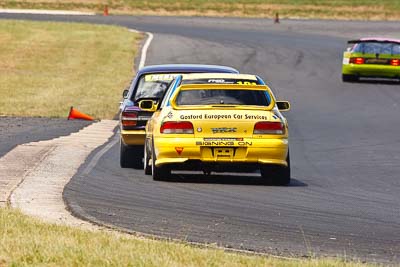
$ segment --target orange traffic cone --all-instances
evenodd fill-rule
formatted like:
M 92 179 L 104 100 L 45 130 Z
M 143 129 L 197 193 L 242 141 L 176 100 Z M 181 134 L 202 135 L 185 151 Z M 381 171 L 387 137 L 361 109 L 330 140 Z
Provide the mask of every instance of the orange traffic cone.
M 94 118 L 86 114 L 82 113 L 75 109 L 71 106 L 70 111 L 68 116 L 68 120 L 77 119 L 87 120 L 91 121 L 95 119 Z
M 108 6 L 106 4 L 104 7 L 103 16 L 108 16 L 109 14 L 108 10 Z

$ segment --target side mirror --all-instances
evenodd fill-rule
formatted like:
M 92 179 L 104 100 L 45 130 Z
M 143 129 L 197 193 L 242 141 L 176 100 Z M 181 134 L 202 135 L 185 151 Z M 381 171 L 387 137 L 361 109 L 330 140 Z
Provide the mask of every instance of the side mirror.
M 139 108 L 145 111 L 148 111 L 153 112 L 157 110 L 157 106 L 159 105 L 155 104 L 153 100 L 140 100 L 138 104 Z
M 345 50 L 348 52 L 350 52 L 352 48 L 350 47 L 349 47 Z
M 280 112 L 281 111 L 289 111 L 290 109 L 290 103 L 287 101 L 276 101 L 277 106 Z
M 124 90 L 122 95 L 124 99 L 128 97 L 127 96 L 129 92 L 129 91 L 130 90 L 126 89 Z

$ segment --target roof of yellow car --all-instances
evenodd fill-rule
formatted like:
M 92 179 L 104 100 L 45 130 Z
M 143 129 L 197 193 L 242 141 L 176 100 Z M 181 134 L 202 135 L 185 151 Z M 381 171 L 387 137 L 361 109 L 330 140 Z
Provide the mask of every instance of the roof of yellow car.
M 257 90 L 266 91 L 270 92 L 270 88 L 268 86 L 264 85 L 251 85 L 231 84 L 188 84 L 184 85 L 180 85 L 176 91 L 189 90 L 205 90 L 203 89 L 212 90 L 219 90 L 223 89 L 236 90 Z
M 182 80 L 186 80 L 203 79 L 214 79 L 218 78 L 223 79 L 235 79 L 252 80 L 256 81 L 257 79 L 256 75 L 248 74 L 243 74 L 223 73 L 196 73 L 194 74 L 183 74 L 182 76 Z

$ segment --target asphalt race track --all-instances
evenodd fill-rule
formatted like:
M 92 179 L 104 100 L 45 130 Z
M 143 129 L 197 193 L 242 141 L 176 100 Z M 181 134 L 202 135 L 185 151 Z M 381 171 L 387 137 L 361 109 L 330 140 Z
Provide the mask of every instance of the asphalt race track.
M 39 118 L 17 117 L 0 117 L 0 157 L 4 156 L 8 152 L 18 145 L 31 142 L 47 140 L 63 136 L 68 135 L 72 132 L 77 132 L 82 128 L 92 123 L 93 122 L 79 120 L 69 121 L 67 119 L 51 118 Z
M 102 156 L 93 169 L 86 167 L 100 149 L 92 155 L 64 191 L 64 198 L 78 216 L 131 231 L 196 242 L 216 244 L 226 247 L 291 256 L 329 255 L 388 263 L 400 263 L 400 83 L 366 81 L 358 83 L 341 83 L 341 58 L 347 39 L 368 35 L 397 34 L 398 23 L 383 22 L 283 21 L 277 26 L 271 20 L 139 17 L 117 16 L 74 17 L 62 16 L 12 15 L 0 14 L 1 18 L 17 18 L 45 20 L 80 21 L 94 23 L 116 24 L 154 33 L 154 39 L 148 52 L 146 65 L 166 63 L 201 63 L 230 65 L 245 73 L 259 74 L 273 87 L 278 99 L 289 100 L 293 109 L 286 114 L 289 121 L 292 182 L 288 187 L 264 186 L 256 174 L 242 175 L 237 174 L 204 176 L 197 174 L 177 174 L 174 182 L 155 182 L 140 170 L 120 169 L 118 135 L 111 141 L 115 144 Z

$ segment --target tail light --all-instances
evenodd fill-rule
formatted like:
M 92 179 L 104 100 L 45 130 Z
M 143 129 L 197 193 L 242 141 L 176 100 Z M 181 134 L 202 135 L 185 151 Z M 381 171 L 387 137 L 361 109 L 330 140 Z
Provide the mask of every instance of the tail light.
M 364 64 L 365 62 L 364 58 L 360 57 L 352 57 L 354 58 L 350 58 L 350 63 L 355 64 Z
M 279 134 L 281 135 L 285 133 L 285 131 L 284 124 L 280 122 L 257 122 L 254 127 L 253 135 L 254 134 Z
M 400 66 L 400 59 L 392 59 L 390 62 L 391 65 L 394 66 Z
M 123 128 L 128 127 L 132 127 L 137 125 L 137 120 L 138 116 L 137 112 L 129 111 L 123 111 L 121 114 L 121 123 L 123 127 Z
M 163 123 L 160 129 L 160 132 L 166 134 L 193 134 L 194 132 L 193 126 L 191 122 L 185 121 L 168 121 Z

